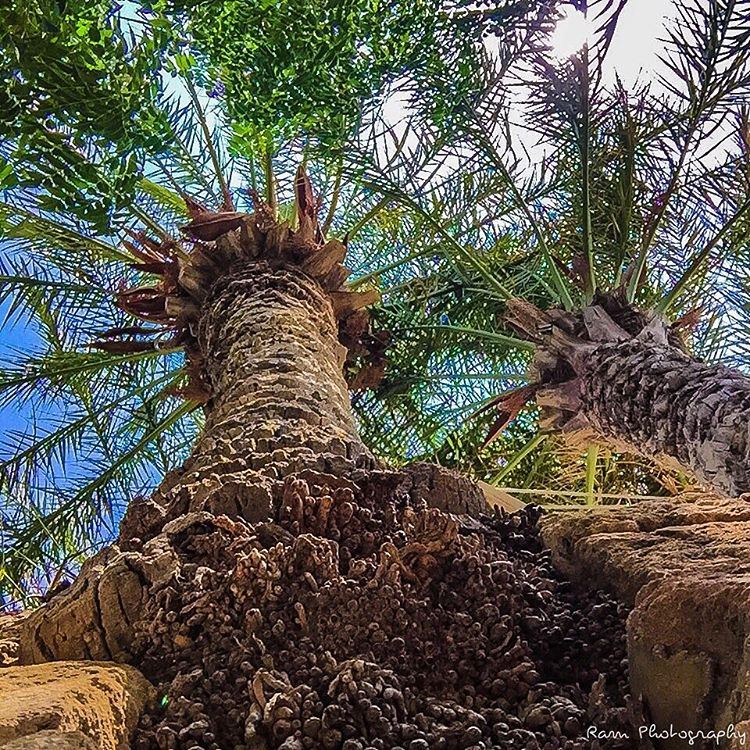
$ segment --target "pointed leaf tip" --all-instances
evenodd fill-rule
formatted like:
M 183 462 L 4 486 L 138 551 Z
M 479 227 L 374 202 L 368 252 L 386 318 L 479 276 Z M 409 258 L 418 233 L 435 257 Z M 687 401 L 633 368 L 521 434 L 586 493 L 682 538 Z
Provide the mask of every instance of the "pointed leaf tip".
M 182 197 L 185 203 L 187 212 L 191 220 L 199 219 L 203 214 L 210 213 L 209 209 L 198 201 L 183 192 Z
M 529 401 L 533 399 L 540 385 L 534 383 L 517 388 L 500 395 L 492 400 L 476 414 L 482 413 L 493 407 L 497 409 L 499 416 L 492 425 L 489 432 L 482 445 L 482 450 L 491 444 L 516 417 Z
M 313 192 L 312 185 L 306 172 L 301 164 L 297 170 L 295 178 L 295 191 L 298 219 L 301 220 L 305 215 L 312 218 L 316 215 L 317 209 L 317 204 Z

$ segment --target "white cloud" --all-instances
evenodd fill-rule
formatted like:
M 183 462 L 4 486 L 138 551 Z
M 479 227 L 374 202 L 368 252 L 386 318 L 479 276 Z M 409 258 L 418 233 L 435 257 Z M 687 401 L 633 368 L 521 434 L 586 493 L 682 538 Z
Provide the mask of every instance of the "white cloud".
M 644 81 L 652 80 L 655 70 L 662 68 L 657 57 L 664 48 L 663 40 L 666 20 L 675 16 L 675 0 L 629 0 L 621 14 L 609 52 L 605 70 L 605 78 L 613 81 L 615 71 L 626 86 L 631 86 L 639 78 Z

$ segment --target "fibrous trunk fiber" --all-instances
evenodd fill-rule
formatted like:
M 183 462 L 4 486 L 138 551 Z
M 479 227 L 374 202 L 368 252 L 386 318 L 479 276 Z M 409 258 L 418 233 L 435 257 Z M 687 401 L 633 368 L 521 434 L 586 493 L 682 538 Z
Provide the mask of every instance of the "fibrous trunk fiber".
M 264 261 L 244 261 L 220 278 L 207 298 L 197 332 L 203 360 L 203 377 L 211 391 L 205 426 L 190 458 L 180 470 L 168 477 L 150 501 L 133 503 L 121 528 L 122 542 L 148 538 L 160 530 L 164 523 L 187 512 L 202 510 L 253 520 L 267 518 L 281 482 L 290 474 L 307 470 L 341 475 L 356 468 L 374 467 L 374 459 L 359 438 L 349 404 L 348 389 L 341 370 L 346 352 L 338 340 L 338 327 L 329 299 L 317 282 L 291 266 L 273 266 Z

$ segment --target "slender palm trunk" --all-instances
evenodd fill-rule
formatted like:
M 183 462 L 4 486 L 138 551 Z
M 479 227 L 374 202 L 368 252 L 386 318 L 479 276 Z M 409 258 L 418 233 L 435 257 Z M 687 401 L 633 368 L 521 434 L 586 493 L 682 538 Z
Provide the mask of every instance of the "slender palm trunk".
M 600 346 L 588 355 L 589 363 L 583 372 L 581 394 L 582 410 L 594 428 L 602 435 L 623 442 L 641 453 L 652 456 L 667 455 L 694 471 L 699 480 L 732 497 L 750 491 L 750 378 L 735 370 L 719 365 L 706 365 L 668 345 L 650 345 L 636 340 L 622 343 Z
M 699 480 L 732 497 L 750 490 L 750 377 L 722 365 L 708 365 L 689 355 L 675 328 L 657 316 L 638 312 L 626 305 L 616 295 L 600 296 L 595 304 L 575 314 L 552 311 L 546 313 L 520 300 L 509 303 L 508 323 L 538 345 L 532 369 L 533 389 L 543 414 L 543 423 L 548 429 L 562 430 L 581 440 L 596 436 L 623 450 L 655 458 L 669 457 L 693 472 Z

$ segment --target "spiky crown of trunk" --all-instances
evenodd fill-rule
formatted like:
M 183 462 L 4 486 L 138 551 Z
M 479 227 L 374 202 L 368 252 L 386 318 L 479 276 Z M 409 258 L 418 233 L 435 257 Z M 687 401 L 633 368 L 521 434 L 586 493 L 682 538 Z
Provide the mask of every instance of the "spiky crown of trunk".
M 591 304 L 571 313 L 560 309 L 542 310 L 522 299 L 508 300 L 505 323 L 523 339 L 534 343 L 536 348 L 529 372 L 529 384 L 499 395 L 486 406 L 496 408 L 499 414 L 489 433 L 486 444 L 493 441 L 527 404 L 534 399 L 541 410 L 542 429 L 560 431 L 584 441 L 592 435 L 592 424 L 582 404 L 581 375 L 590 368 L 592 352 L 601 346 L 631 341 L 636 345 L 662 344 L 681 354 L 687 353 L 681 331 L 695 324 L 694 314 L 670 324 L 655 313 L 641 311 L 625 301 L 622 291 L 597 293 Z M 610 436 L 610 441 L 614 444 L 618 441 Z M 621 444 L 615 447 L 626 448 Z
M 355 291 L 345 286 L 350 271 L 344 264 L 348 242 L 324 238 L 317 217 L 319 206 L 306 173 L 300 167 L 295 178 L 296 226 L 278 220 L 273 209 L 251 191 L 255 211 L 251 214 L 234 211 L 231 205 L 216 213 L 188 197 L 184 197 L 191 222 L 181 229 L 193 246 L 188 250 L 175 240 L 154 241 L 142 231 L 133 235 L 135 242 L 125 242 L 126 246 L 137 260 L 132 268 L 161 278 L 157 284 L 123 290 L 117 294 L 117 304 L 131 315 L 160 326 L 152 329 L 137 327 L 116 328 L 106 332 L 92 346 L 103 350 L 121 352 L 154 350 L 160 347 L 156 338 L 142 338 L 155 333 L 161 337 L 166 329 L 174 331 L 167 346 L 183 346 L 188 358 L 188 384 L 179 394 L 205 404 L 213 395 L 204 370 L 203 356 L 197 335 L 204 303 L 217 282 L 239 264 L 250 260 L 265 261 L 273 267 L 290 267 L 314 279 L 326 293 L 339 323 L 339 340 L 346 349 L 345 371 L 350 389 L 355 390 L 376 386 L 384 376 L 387 336 L 386 332 L 372 333 L 367 308 L 380 298 L 376 290 Z

